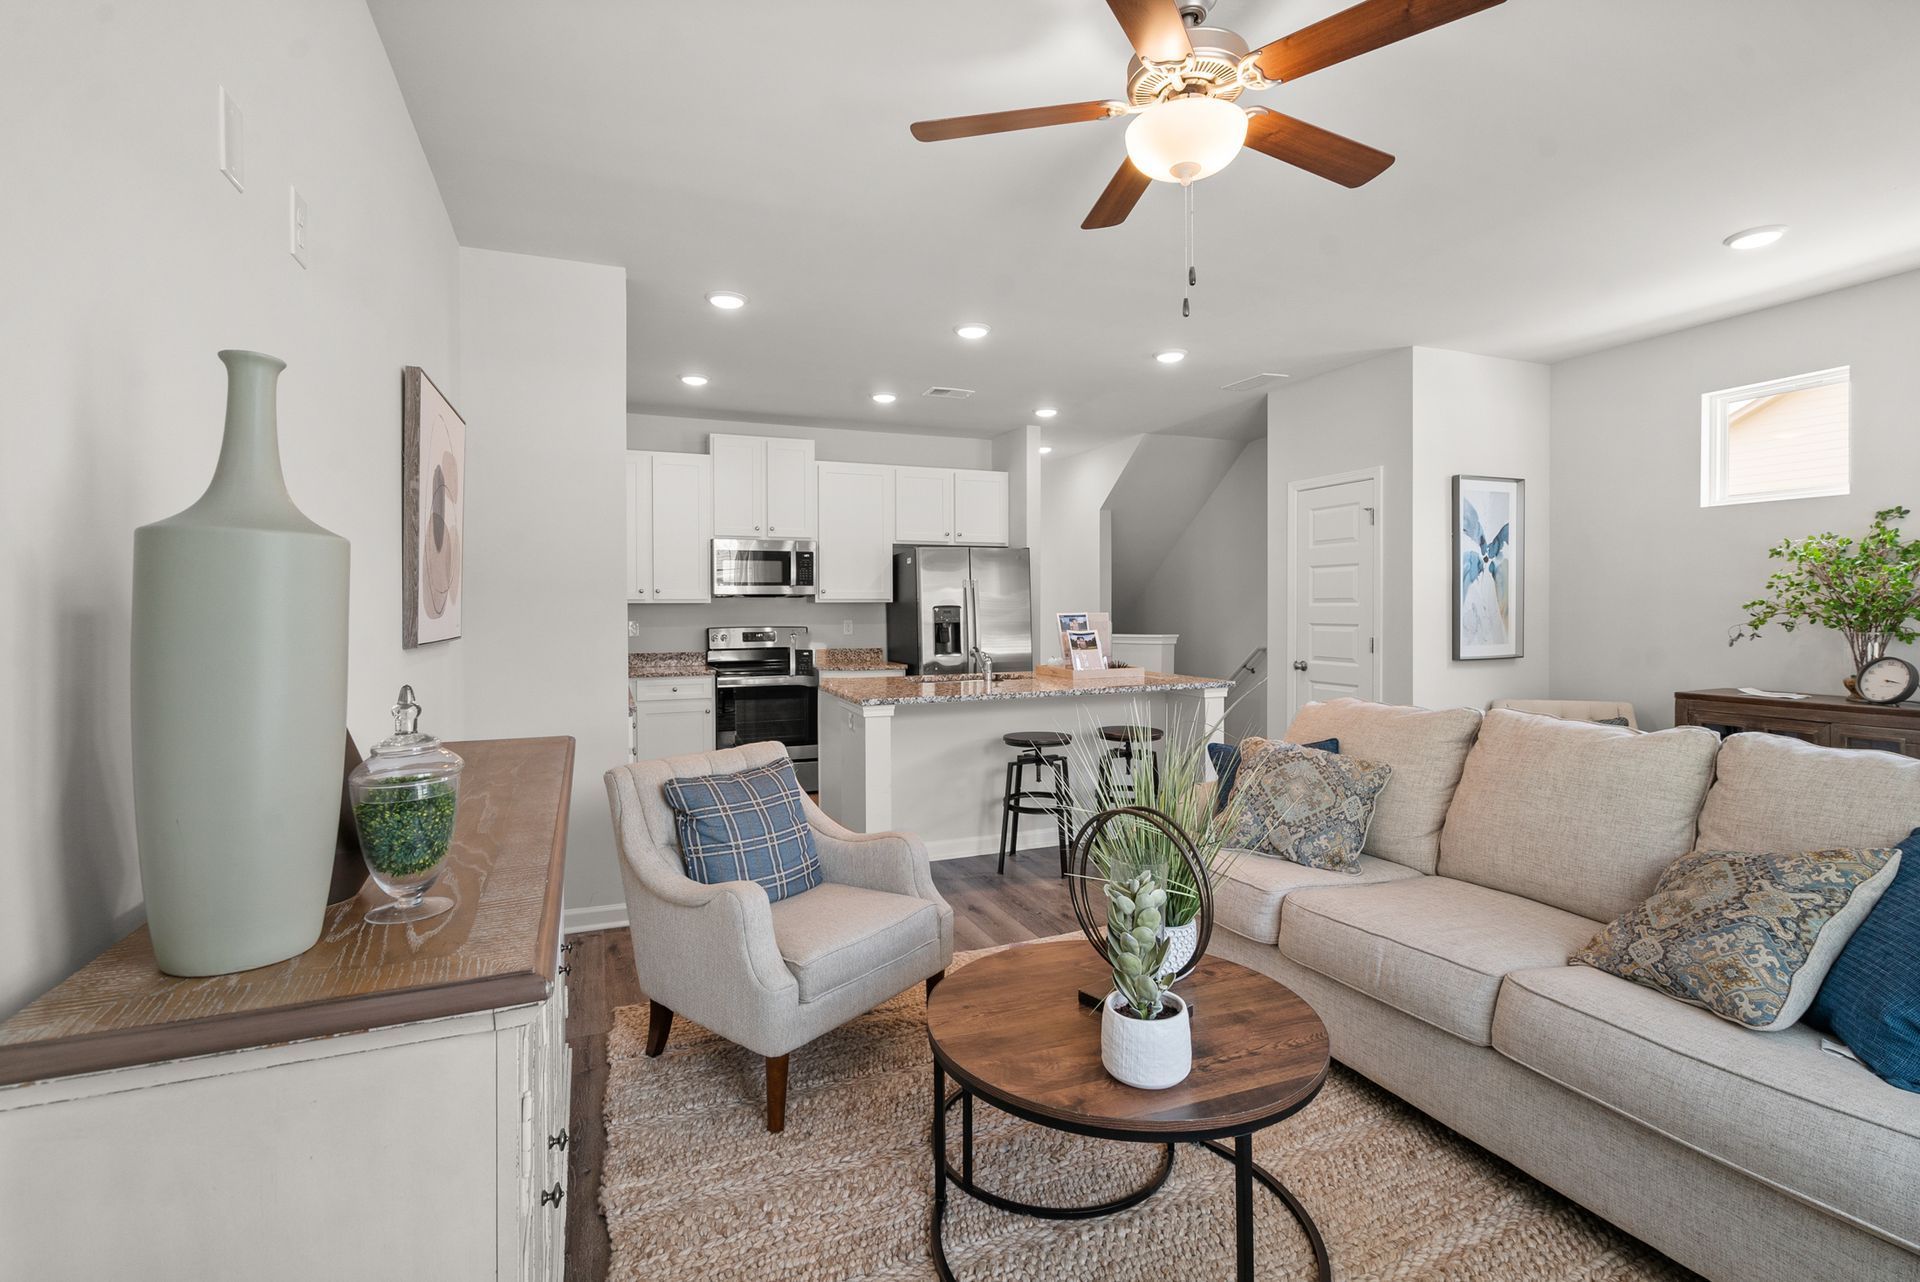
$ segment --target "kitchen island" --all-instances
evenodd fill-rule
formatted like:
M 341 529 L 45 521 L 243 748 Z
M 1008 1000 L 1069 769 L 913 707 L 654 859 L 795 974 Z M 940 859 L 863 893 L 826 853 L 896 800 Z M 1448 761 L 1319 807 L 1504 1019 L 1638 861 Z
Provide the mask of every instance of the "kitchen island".
M 1082 804 L 1091 800 L 1094 781 L 1080 763 L 1106 750 L 1096 728 L 1116 724 L 1203 727 L 1220 740 L 1230 680 L 1149 672 L 1140 685 L 1093 687 L 1030 673 L 997 674 L 990 684 L 979 678 L 821 678 L 819 689 L 820 806 L 833 818 L 858 832 L 905 831 L 921 837 L 934 860 L 997 852 L 1006 766 L 1018 751 L 1002 740 L 1009 732 L 1051 730 L 1073 734 L 1076 743 L 1062 751 L 1071 763 L 1075 795 Z M 1029 848 L 1053 844 L 1055 832 L 1050 818 L 1022 816 L 1021 844 Z

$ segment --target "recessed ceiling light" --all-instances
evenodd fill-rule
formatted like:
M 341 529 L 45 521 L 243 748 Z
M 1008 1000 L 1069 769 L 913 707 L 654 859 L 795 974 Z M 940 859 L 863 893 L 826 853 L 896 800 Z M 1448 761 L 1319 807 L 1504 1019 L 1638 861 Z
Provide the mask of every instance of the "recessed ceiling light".
M 1045 419 L 1049 419 L 1056 416 L 1059 410 L 1053 407 L 1041 407 L 1034 410 L 1034 415 L 1039 418 Z
M 746 305 L 747 299 L 744 295 L 734 291 L 716 291 L 707 294 L 706 299 L 712 306 L 724 310 L 738 310 Z
M 1052 446 L 1043 445 L 1038 448 L 1038 453 L 1044 455 L 1052 453 Z
M 897 399 L 895 394 L 888 392 L 880 392 L 872 394 L 871 398 L 874 403 L 885 406 L 893 404 Z
M 984 323 L 976 322 L 966 322 L 956 326 L 954 332 L 964 340 L 978 340 L 987 336 L 990 331 L 990 327 Z
M 706 376 L 695 374 L 683 374 L 679 380 L 688 387 L 704 387 L 709 381 Z
M 1184 360 L 1188 353 L 1182 349 L 1169 349 L 1155 353 L 1154 358 L 1157 362 L 1169 365 L 1176 364 Z
M 1765 225 L 1742 230 L 1725 238 L 1723 244 L 1729 248 L 1739 250 L 1750 250 L 1762 248 L 1772 245 L 1783 237 L 1789 229 L 1784 225 Z

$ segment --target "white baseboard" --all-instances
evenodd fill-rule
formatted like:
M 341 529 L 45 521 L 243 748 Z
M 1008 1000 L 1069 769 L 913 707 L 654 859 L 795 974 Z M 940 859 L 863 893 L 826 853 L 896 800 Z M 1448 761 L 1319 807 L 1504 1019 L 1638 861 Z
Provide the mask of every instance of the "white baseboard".
M 998 838 L 960 837 L 927 842 L 929 860 L 934 862 L 983 855 L 997 855 L 999 848 Z M 1022 853 L 1037 850 L 1052 858 L 1057 847 L 1050 841 L 1041 845 L 1022 847 Z
M 563 913 L 563 934 L 573 934 L 628 926 L 628 909 L 624 902 L 614 904 L 586 906 L 566 908 Z

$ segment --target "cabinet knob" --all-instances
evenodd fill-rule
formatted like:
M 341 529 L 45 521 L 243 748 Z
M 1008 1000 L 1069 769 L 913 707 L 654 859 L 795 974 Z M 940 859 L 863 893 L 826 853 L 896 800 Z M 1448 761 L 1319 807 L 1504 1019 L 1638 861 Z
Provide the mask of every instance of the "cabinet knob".
M 540 1205 L 545 1206 L 551 1206 L 558 1207 L 564 1198 L 565 1190 L 557 1180 L 552 1190 L 543 1190 L 540 1195 Z
M 557 966 L 557 974 L 562 975 L 567 975 L 571 973 L 571 969 L 570 964 L 563 963 Z
M 568 1130 L 563 1127 L 556 1135 L 548 1137 L 548 1145 L 549 1149 L 557 1148 L 563 1151 L 567 1150 L 570 1142 L 570 1136 Z
M 655 587 L 653 590 L 654 594 L 658 594 L 663 590 L 659 587 Z
M 760 532 L 761 528 L 757 523 L 754 527 L 755 532 Z
M 943 537 L 952 537 L 950 532 L 943 532 Z

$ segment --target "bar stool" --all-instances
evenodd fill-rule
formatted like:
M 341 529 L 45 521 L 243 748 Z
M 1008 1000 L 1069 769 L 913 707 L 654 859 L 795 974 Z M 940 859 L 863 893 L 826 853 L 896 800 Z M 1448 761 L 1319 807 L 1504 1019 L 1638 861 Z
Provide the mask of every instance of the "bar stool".
M 1051 816 L 1055 819 L 1062 877 L 1066 876 L 1072 796 L 1068 761 L 1063 752 L 1049 750 L 1065 748 L 1073 742 L 1071 734 L 1054 731 L 1011 732 L 1003 736 L 1003 743 L 1021 750 L 1007 766 L 1003 800 L 998 872 L 1004 875 L 1008 855 L 1017 853 L 1019 815 Z M 1034 768 L 1036 789 L 1026 789 L 1023 771 L 1030 765 Z M 1051 790 L 1046 789 L 1044 770 L 1052 771 Z
M 1163 730 L 1149 726 L 1124 725 L 1109 725 L 1098 728 L 1102 739 L 1114 745 L 1101 760 L 1100 792 L 1103 805 L 1118 801 L 1133 802 L 1137 794 L 1134 782 L 1143 768 L 1150 777 L 1157 766 L 1156 746 L 1164 737 Z M 1115 783 L 1116 766 L 1125 766 L 1125 781 L 1122 786 Z

